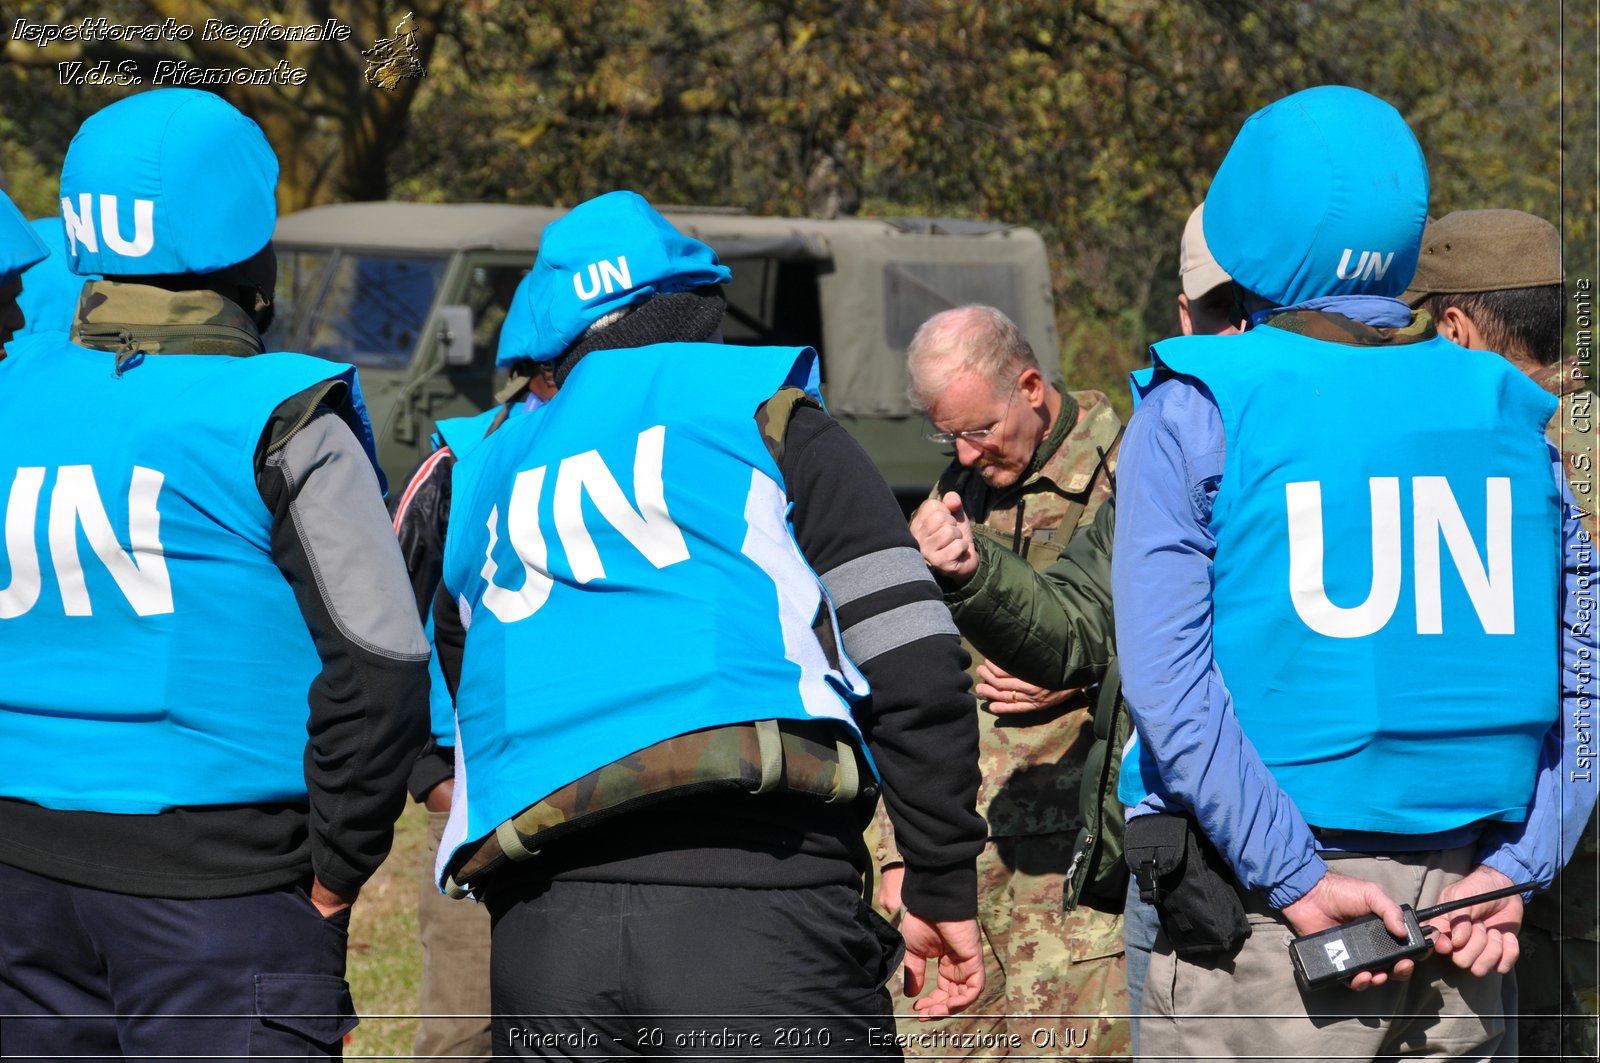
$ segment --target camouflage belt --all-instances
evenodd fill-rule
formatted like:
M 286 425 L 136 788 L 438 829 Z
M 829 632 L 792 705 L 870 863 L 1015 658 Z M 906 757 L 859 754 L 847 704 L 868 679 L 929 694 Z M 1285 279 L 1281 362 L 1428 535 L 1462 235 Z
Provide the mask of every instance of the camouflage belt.
M 530 860 L 544 846 L 580 827 L 672 797 L 721 790 L 740 790 L 757 794 L 776 792 L 810 795 L 834 806 L 862 802 L 868 814 L 878 795 L 875 778 L 854 737 L 841 723 L 822 720 L 766 720 L 710 728 L 667 739 L 577 779 L 499 825 L 493 833 L 460 849 L 447 869 L 445 892 L 460 898 L 509 861 Z

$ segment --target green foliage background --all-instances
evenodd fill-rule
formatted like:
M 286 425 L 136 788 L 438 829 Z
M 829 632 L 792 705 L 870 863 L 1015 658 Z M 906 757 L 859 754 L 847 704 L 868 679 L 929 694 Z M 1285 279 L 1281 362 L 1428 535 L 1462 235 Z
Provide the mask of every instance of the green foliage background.
M 272 20 L 288 26 L 339 16 L 355 30 L 351 43 L 236 46 L 212 43 L 38 48 L 10 41 L 0 73 L 0 157 L 15 197 L 31 214 L 50 210 L 60 159 L 77 121 L 128 88 L 61 86 L 55 62 L 70 58 L 133 60 L 145 71 L 159 54 L 211 65 L 270 65 L 284 56 L 311 73 L 301 88 L 229 89 L 225 94 L 258 119 L 284 160 L 282 209 L 346 199 L 482 200 L 568 205 L 614 187 L 630 187 L 661 203 L 731 206 L 778 215 L 830 210 L 1004 219 L 1038 227 L 1051 249 L 1065 359 L 1075 384 L 1096 383 L 1121 396 L 1121 371 L 1139 360 L 1145 343 L 1173 329 L 1177 234 L 1244 117 L 1269 101 L 1310 84 L 1349 83 L 1389 99 L 1409 118 L 1431 163 L 1434 213 L 1490 206 L 1522 208 L 1558 221 L 1567 237 L 1569 276 L 1595 274 L 1596 4 L 1539 0 L 857 0 L 670 0 L 426 0 L 225 4 L 162 0 L 5 4 L 4 21 L 68 22 L 92 13 L 132 23 Z M 428 74 L 389 94 L 366 83 L 359 52 L 412 10 Z

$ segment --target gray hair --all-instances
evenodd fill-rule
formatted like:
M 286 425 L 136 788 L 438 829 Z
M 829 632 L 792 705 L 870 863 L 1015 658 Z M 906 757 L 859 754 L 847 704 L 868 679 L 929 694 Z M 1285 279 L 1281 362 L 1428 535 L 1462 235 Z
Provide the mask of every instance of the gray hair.
M 976 372 L 998 392 L 1008 386 L 1014 377 L 1029 368 L 1044 371 L 1033 350 L 1016 323 L 995 307 L 974 304 L 943 311 L 926 320 L 918 329 L 907 348 L 906 367 L 909 382 L 908 395 L 915 408 L 925 411 L 944 391 L 954 377 L 964 372 Z

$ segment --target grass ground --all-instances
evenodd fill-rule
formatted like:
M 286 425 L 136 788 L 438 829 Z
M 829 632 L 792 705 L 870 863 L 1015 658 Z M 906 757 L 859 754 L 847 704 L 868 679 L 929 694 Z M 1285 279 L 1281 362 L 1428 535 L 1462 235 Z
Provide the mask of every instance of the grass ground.
M 388 859 L 365 887 L 353 911 L 349 941 L 348 978 L 361 1023 L 345 1046 L 345 1059 L 409 1060 L 417 1026 L 416 1016 L 421 968 L 416 909 L 420 877 L 428 843 L 428 816 L 420 806 L 410 802 L 397 826 L 395 842 Z

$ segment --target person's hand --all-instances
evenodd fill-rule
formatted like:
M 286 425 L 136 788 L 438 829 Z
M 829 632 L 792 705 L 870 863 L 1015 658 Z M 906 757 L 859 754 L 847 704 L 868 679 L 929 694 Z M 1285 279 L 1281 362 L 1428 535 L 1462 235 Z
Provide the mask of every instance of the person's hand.
M 1078 693 L 1077 689 L 1053 691 L 1017 678 L 998 665 L 986 660 L 979 667 L 974 692 L 978 697 L 987 699 L 989 711 L 1001 715 L 1031 712 L 1059 705 Z
M 880 907 L 892 917 L 903 908 L 902 891 L 905 869 L 902 864 L 882 869 L 877 897 Z
M 1311 934 L 1371 913 L 1381 917 L 1386 928 L 1397 938 L 1406 938 L 1406 929 L 1399 905 L 1385 894 L 1376 883 L 1329 870 L 1305 895 L 1282 910 L 1297 935 Z M 1349 987 L 1358 991 L 1384 984 L 1391 976 L 1398 980 L 1409 979 L 1414 969 L 1414 960 L 1402 959 L 1389 971 L 1360 972 L 1349 980 Z
M 1474 976 L 1481 977 L 1493 970 L 1503 975 L 1510 972 L 1521 952 L 1518 937 L 1523 911 L 1521 895 L 1512 895 L 1438 916 L 1426 923 L 1437 930 L 1432 939 L 1434 951 L 1442 956 L 1448 956 L 1456 967 L 1469 970 Z M 1503 873 L 1481 864 L 1469 874 L 1441 891 L 1439 903 L 1511 886 L 1513 882 Z
M 953 581 L 964 584 L 977 572 L 978 557 L 969 520 L 964 511 L 959 495 L 948 491 L 942 498 L 925 500 L 912 515 L 909 528 L 917 542 L 924 561 L 937 572 Z
M 424 800 L 424 806 L 428 812 L 450 812 L 452 804 L 454 781 L 453 777 L 449 777 L 434 786 L 427 794 Z
M 905 976 L 905 996 L 915 999 L 913 1006 L 924 1020 L 956 1013 L 973 1003 L 983 988 L 984 978 L 979 928 L 976 919 L 928 922 L 907 909 L 900 927 L 906 945 Z M 937 985 L 925 996 L 921 996 L 926 979 L 925 961 L 938 958 Z
M 326 886 L 318 879 L 314 877 L 309 894 L 310 899 L 324 919 L 330 918 L 351 907 L 356 899 L 356 894 L 345 895 L 334 891 Z

